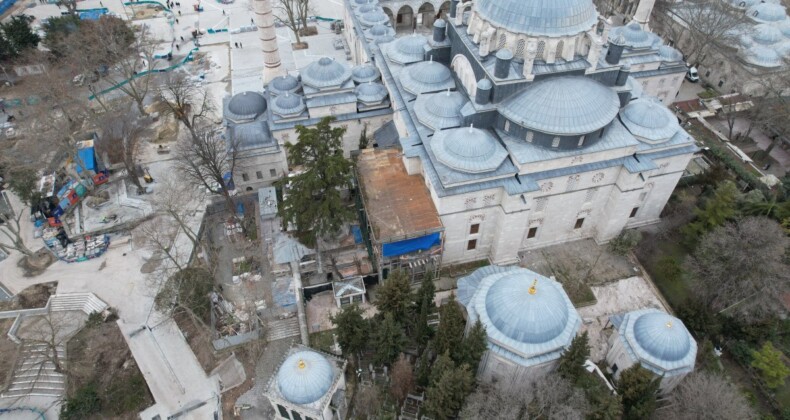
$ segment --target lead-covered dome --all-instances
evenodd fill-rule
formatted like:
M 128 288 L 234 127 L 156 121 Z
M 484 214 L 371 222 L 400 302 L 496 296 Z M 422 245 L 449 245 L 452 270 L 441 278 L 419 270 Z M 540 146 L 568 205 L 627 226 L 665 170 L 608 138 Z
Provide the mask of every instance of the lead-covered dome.
M 609 33 L 609 40 L 612 41 L 622 36 L 622 40 L 618 41 L 618 45 L 624 45 L 633 48 L 640 48 L 652 46 L 654 40 L 649 32 L 644 31 L 640 25 L 636 22 L 632 22 L 624 26 L 612 28 Z
M 776 50 L 762 45 L 753 45 L 747 52 L 744 58 L 748 63 L 761 67 L 772 68 L 782 66 L 782 58 Z
M 369 27 L 380 24 L 384 24 L 389 22 L 389 18 L 381 9 L 375 10 L 362 14 L 359 18 L 360 21 L 364 26 Z
M 303 83 L 308 86 L 318 89 L 341 85 L 351 77 L 351 72 L 347 66 L 329 57 L 323 57 L 317 61 L 310 63 L 301 73 Z
M 240 120 L 255 119 L 266 111 L 267 104 L 265 98 L 259 93 L 249 91 L 245 91 L 235 95 L 231 98 L 227 105 L 226 112 L 228 117 L 232 120 Z
M 424 57 L 425 48 L 428 43 L 427 38 L 421 35 L 413 34 L 411 35 L 398 38 L 389 46 L 389 57 L 394 61 L 401 64 L 407 64 L 422 61 Z
M 414 105 L 415 113 L 419 122 L 434 130 L 440 130 L 445 128 L 456 127 L 462 124 L 463 119 L 460 114 L 460 110 L 468 102 L 465 96 L 459 92 L 455 91 L 447 91 L 428 95 L 419 95 Z
M 669 62 L 682 61 L 683 59 L 682 53 L 676 49 L 667 45 L 663 45 L 659 47 L 659 55 L 662 61 Z
M 280 367 L 276 379 L 279 390 L 283 397 L 291 403 L 303 405 L 314 402 L 322 398 L 330 389 L 334 381 L 334 370 L 325 356 L 313 351 L 299 351 L 289 356 Z
M 777 22 L 787 18 L 786 12 L 784 7 L 778 4 L 768 3 L 759 3 L 747 9 L 746 14 L 752 19 L 758 22 L 764 23 L 771 22 Z
M 588 134 L 608 125 L 617 115 L 620 103 L 617 94 L 611 89 L 591 79 L 578 76 L 552 78 L 534 83 L 523 91 L 506 100 L 500 108 L 500 113 L 509 120 L 527 128 L 550 134 L 565 135 Z
M 440 63 L 432 61 L 418 63 L 408 67 L 401 72 L 400 80 L 405 90 L 415 95 L 455 88 L 455 84 L 451 72 L 447 67 Z
M 378 80 L 380 76 L 379 70 L 372 64 L 367 63 L 356 66 L 352 69 L 352 78 L 354 82 L 359 84 L 368 82 Z
M 470 127 L 450 129 L 436 132 L 430 141 L 431 150 L 438 161 L 451 168 L 460 171 L 470 173 L 478 173 L 494 171 L 500 166 L 508 154 L 506 150 L 490 132 Z
M 302 97 L 299 95 L 286 92 L 286 93 L 277 97 L 274 100 L 271 105 L 272 112 L 282 117 L 298 115 L 305 111 L 306 107 Z
M 650 143 L 658 143 L 666 141 L 673 137 L 680 128 L 674 115 L 666 106 L 654 99 L 650 98 L 643 98 L 632 101 L 620 111 L 621 120 L 627 129 L 636 137 L 640 140 Z
M 369 82 L 357 86 L 354 91 L 358 100 L 364 103 L 380 103 L 387 97 L 388 93 L 386 88 L 380 83 Z
M 592 1 L 588 0 L 477 0 L 473 6 L 478 15 L 496 28 L 503 28 L 516 33 L 540 36 L 576 35 L 593 27 L 597 22 L 598 15 Z
M 775 43 L 783 39 L 783 35 L 779 28 L 776 27 L 769 24 L 759 24 L 754 26 L 752 30 L 752 39 L 757 43 L 764 45 L 770 45 Z
M 613 321 L 618 327 L 618 331 L 629 354 L 646 368 L 659 375 L 670 376 L 686 373 L 693 370 L 696 358 L 697 344 L 686 328 L 681 320 L 664 312 L 653 309 L 643 309 L 623 314 L 621 320 Z
M 277 77 L 271 80 L 267 88 L 270 92 L 276 95 L 280 95 L 287 92 L 292 93 L 296 92 L 299 88 L 299 82 L 293 75 L 288 74 L 281 76 Z

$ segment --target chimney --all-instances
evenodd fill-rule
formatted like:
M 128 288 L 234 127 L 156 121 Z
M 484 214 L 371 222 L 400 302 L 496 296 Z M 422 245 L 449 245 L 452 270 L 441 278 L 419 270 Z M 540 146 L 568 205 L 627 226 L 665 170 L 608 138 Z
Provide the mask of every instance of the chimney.
M 261 41 L 264 60 L 263 81 L 265 85 L 276 77 L 287 74 L 282 66 L 279 54 L 272 10 L 271 0 L 253 0 L 254 6 L 255 19 Z
M 502 79 L 507 78 L 510 69 L 511 63 L 513 56 L 512 52 L 507 48 L 503 48 L 496 52 L 496 58 L 494 76 L 497 78 Z
M 624 49 L 625 41 L 621 33 L 617 38 L 609 43 L 609 47 L 605 58 L 606 62 L 613 65 L 617 65 L 619 62 L 622 55 Z
M 446 22 L 442 19 L 437 19 L 433 25 L 433 41 L 437 43 L 441 43 L 445 41 Z

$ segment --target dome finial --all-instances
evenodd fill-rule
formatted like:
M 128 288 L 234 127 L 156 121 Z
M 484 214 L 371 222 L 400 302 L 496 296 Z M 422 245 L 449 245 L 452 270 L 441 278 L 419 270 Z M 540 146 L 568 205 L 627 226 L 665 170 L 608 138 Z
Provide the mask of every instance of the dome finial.
M 672 328 L 672 322 L 671 320 L 667 322 L 666 325 L 667 328 Z
M 473 123 L 470 123 L 470 126 L 468 131 L 470 132 L 468 133 L 472 133 L 474 128 L 473 125 Z
M 528 291 L 530 295 L 534 295 L 537 293 L 537 289 L 536 286 L 538 281 L 536 277 Z
M 301 370 L 305 369 L 306 368 L 306 364 L 304 360 L 300 359 L 299 359 L 297 363 L 297 367 Z

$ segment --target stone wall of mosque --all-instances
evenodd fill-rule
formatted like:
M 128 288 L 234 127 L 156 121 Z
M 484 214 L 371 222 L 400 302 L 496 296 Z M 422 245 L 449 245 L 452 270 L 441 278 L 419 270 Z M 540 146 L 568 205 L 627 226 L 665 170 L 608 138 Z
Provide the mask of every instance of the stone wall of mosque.
M 346 130 L 342 140 L 344 156 L 348 158 L 353 151 L 359 150 L 359 141 L 362 130 L 367 126 L 367 136 L 369 140 L 369 144 L 372 148 L 373 142 L 373 132 L 391 120 L 393 116 L 389 114 L 363 118 L 353 119 L 347 119 L 343 121 L 336 121 L 331 125 L 335 127 L 344 127 Z M 295 128 L 291 128 L 271 132 L 277 140 L 279 144 L 294 143 L 298 140 L 298 135 Z
M 275 181 L 286 174 L 288 169 L 284 150 L 282 147 L 275 153 L 263 154 L 259 154 L 252 156 L 243 156 L 237 160 L 233 178 L 236 186 L 239 191 L 253 190 L 266 186 L 270 186 Z
M 555 370 L 558 364 L 558 359 L 528 367 L 520 365 L 496 353 L 487 350 L 478 369 L 478 377 L 481 381 L 491 383 L 492 381 L 501 382 L 506 384 L 516 382 L 516 383 L 536 378 L 547 374 Z

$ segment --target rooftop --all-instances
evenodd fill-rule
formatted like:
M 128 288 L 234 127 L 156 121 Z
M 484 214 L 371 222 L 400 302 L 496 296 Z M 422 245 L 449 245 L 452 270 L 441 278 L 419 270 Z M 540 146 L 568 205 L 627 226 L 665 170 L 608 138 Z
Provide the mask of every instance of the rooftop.
M 424 232 L 440 230 L 442 226 L 435 207 L 421 176 L 409 175 L 403 164 L 398 150 L 377 150 L 365 149 L 357 158 L 358 175 L 369 220 L 375 239 L 380 241 L 387 238 L 405 237 Z

